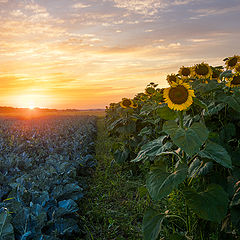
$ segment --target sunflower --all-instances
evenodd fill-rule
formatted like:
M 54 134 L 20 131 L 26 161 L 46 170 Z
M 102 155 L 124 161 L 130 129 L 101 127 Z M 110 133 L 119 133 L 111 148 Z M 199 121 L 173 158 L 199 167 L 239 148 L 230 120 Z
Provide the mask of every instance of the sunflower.
M 145 93 L 148 95 L 153 95 L 156 91 L 154 87 L 148 87 L 145 89 Z
M 234 74 L 232 78 L 230 78 L 228 83 L 226 84 L 227 86 L 232 88 L 236 87 L 240 87 L 240 73 L 235 73 L 237 74 Z
M 114 109 L 114 105 L 116 105 L 114 103 L 110 103 L 109 109 Z
M 178 73 L 181 77 L 183 79 L 189 78 L 190 77 L 192 73 L 192 69 L 190 67 L 186 67 L 182 66 L 179 70 Z
M 167 80 L 170 86 L 171 85 L 173 84 L 171 83 L 178 83 L 180 79 L 179 78 L 177 75 L 173 74 L 169 75 L 167 75 Z
M 228 69 L 234 69 L 234 68 L 239 61 L 240 60 L 240 56 L 236 55 L 235 55 L 232 57 L 227 58 L 226 62 L 224 63 L 228 66 L 225 67 Z
M 173 83 L 170 88 L 165 88 L 163 94 L 164 100 L 167 104 L 170 109 L 181 111 L 186 109 L 191 105 L 193 101 L 192 97 L 195 97 L 194 92 L 194 90 L 190 89 L 190 85 L 187 83 L 182 82 L 184 81 L 180 81 L 177 83 Z
M 133 101 L 132 100 L 127 98 L 123 98 L 121 102 L 120 101 L 120 106 L 123 108 L 128 108 L 133 106 Z
M 193 67 L 194 73 L 198 78 L 210 78 L 212 75 L 212 71 L 210 67 L 207 63 L 202 62 L 201 64 L 197 64 Z
M 236 72 L 240 72 L 240 63 L 237 63 L 235 66 L 235 70 Z
M 137 108 L 138 107 L 138 103 L 136 102 L 134 102 L 132 106 L 132 108 Z
M 147 95 L 144 93 L 138 93 L 133 99 L 133 100 L 140 101 L 144 102 L 147 98 L 148 99 Z
M 218 80 L 217 81 L 219 84 L 221 82 L 220 77 L 221 73 L 223 72 L 223 68 L 221 66 L 219 67 L 212 67 L 211 65 L 212 73 L 212 79 Z
M 213 71 L 212 76 L 213 79 L 218 79 L 219 78 L 221 73 L 222 73 L 222 70 L 220 69 L 213 68 L 212 71 Z

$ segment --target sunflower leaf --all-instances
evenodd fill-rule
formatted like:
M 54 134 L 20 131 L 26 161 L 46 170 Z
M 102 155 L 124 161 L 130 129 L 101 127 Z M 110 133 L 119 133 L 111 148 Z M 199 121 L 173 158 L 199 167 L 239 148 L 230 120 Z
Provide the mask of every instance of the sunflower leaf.
M 148 160 L 149 158 L 153 158 L 160 155 L 163 151 L 164 152 L 172 147 L 172 143 L 170 142 L 166 142 L 164 145 L 163 142 L 166 137 L 167 136 L 161 136 L 161 137 L 149 142 L 141 147 L 141 149 L 138 154 L 137 157 L 131 162 L 137 162 L 145 160 Z
M 221 220 L 225 217 L 227 213 L 228 201 L 228 196 L 227 194 L 220 185 L 214 184 L 210 184 L 206 190 L 206 191 L 198 193 L 192 190 L 185 191 L 184 194 L 187 204 L 199 217 L 203 219 L 220 223 Z
M 225 148 L 218 144 L 211 141 L 207 141 L 205 148 L 201 151 L 199 153 L 200 156 L 204 158 L 207 158 L 213 160 L 223 166 L 227 168 L 232 168 L 232 163 L 231 158 Z
M 114 152 L 114 159 L 115 159 L 117 163 L 122 163 L 126 161 L 128 157 L 130 152 L 129 149 L 126 148 L 122 151 L 118 149 Z
M 225 106 L 225 105 L 224 103 L 220 103 L 217 105 L 215 105 L 214 103 L 209 105 L 207 110 L 205 111 L 204 112 L 204 116 L 211 116 L 217 113 L 222 110 Z
M 164 106 L 160 106 L 156 111 L 157 115 L 159 115 L 159 117 L 165 120 L 172 120 L 176 119 L 178 115 L 177 115 L 176 111 L 175 111 L 171 109 L 167 106 L 166 105 Z
M 205 175 L 211 171 L 213 167 L 213 162 L 209 161 L 210 162 L 206 162 L 200 161 L 197 157 L 190 165 L 188 169 L 188 173 L 189 177 L 196 177 L 201 175 Z
M 163 131 L 164 131 L 169 134 L 172 140 L 176 145 L 184 150 L 187 154 L 191 156 L 196 153 L 199 152 L 200 148 L 204 142 L 205 142 L 208 137 L 208 130 L 203 124 L 199 123 L 193 123 L 193 125 L 189 128 L 185 129 L 181 128 L 178 128 L 176 122 L 170 121 L 172 122 L 166 122 L 163 126 Z
M 143 232 L 143 239 L 146 240 L 156 240 L 161 230 L 162 224 L 163 221 L 165 216 L 154 210 L 150 208 L 146 211 L 144 216 L 143 219 L 143 224 L 142 228 Z
M 175 171 L 173 173 L 169 173 L 157 168 L 152 170 L 148 175 L 147 177 L 146 184 L 148 190 L 153 200 L 160 200 L 164 197 L 171 193 L 173 189 L 177 187 L 178 185 L 184 181 L 187 176 L 187 165 L 179 163 Z
M 240 94 L 239 92 L 235 92 L 232 96 L 227 96 L 221 100 L 223 101 L 221 102 L 224 102 L 228 104 L 228 106 L 235 110 L 235 111 L 240 112 Z
M 193 98 L 193 100 L 194 104 L 195 104 L 201 107 L 202 108 L 204 108 L 207 112 L 208 108 L 207 105 L 202 101 L 201 100 L 197 98 Z
M 178 124 L 174 121 L 168 121 L 164 123 L 163 127 L 163 131 L 170 135 L 171 136 L 173 136 L 178 129 Z

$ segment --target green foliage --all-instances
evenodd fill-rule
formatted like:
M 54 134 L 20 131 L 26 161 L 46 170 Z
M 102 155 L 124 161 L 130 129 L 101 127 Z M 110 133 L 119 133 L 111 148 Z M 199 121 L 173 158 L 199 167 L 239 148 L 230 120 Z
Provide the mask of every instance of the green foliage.
M 209 173 L 213 168 L 213 162 L 209 161 L 211 162 L 204 162 L 202 159 L 202 162 L 199 158 L 195 158 L 193 162 L 190 165 L 188 169 L 188 173 L 190 178 L 196 177 L 201 175 L 205 175 Z
M 79 204 L 80 208 L 80 223 L 83 228 L 83 235 L 75 240 L 103 240 L 116 239 L 123 240 L 127 239 L 132 240 L 138 240 L 142 239 L 141 224 L 144 212 L 146 207 L 150 201 L 150 198 L 146 189 L 143 185 L 144 183 L 144 176 L 134 176 L 127 167 L 127 161 L 122 164 L 115 164 L 114 157 L 111 153 L 111 146 L 115 144 L 118 140 L 114 137 L 108 136 L 104 126 L 104 119 L 98 119 L 97 123 L 98 129 L 97 139 L 95 144 L 96 148 L 96 159 L 98 164 L 94 173 L 91 178 L 88 178 L 89 189 L 84 197 Z
M 118 149 L 114 152 L 114 157 L 117 163 L 121 163 L 125 162 L 128 158 L 130 151 L 127 149 L 125 149 L 122 151 Z
M 76 215 L 79 210 L 77 202 L 83 198 L 86 185 L 82 179 L 91 173 L 96 164 L 93 156 L 94 144 L 93 140 L 96 133 L 95 121 L 95 117 L 72 116 L 58 117 L 51 117 L 28 120 L 10 119 L 0 119 L 0 140 L 2 149 L 0 155 L 0 177 L 1 181 L 0 196 L 0 208 L 2 209 L 0 213 L 0 239 L 14 239 L 18 240 L 29 239 L 64 239 L 68 237 L 74 237 L 75 234 L 81 232 Z M 12 233 L 14 230 L 14 238 Z
M 203 158 L 206 158 L 215 161 L 223 166 L 227 168 L 232 168 L 232 165 L 231 158 L 225 148 L 218 144 L 211 141 L 207 141 L 206 145 L 203 150 L 199 152 L 199 156 Z
M 206 103 L 205 103 L 199 99 L 198 98 L 194 98 L 193 102 L 194 104 L 199 106 L 205 110 L 208 111 L 208 107 Z
M 164 197 L 165 197 L 172 192 L 172 190 L 176 188 L 179 184 L 183 182 L 187 176 L 187 167 L 186 165 L 181 163 L 177 163 L 177 166 L 174 172 L 170 173 L 166 172 L 162 169 L 154 169 L 149 173 L 147 177 L 146 184 L 148 190 L 153 200 L 160 200 Z
M 138 154 L 137 157 L 131 162 L 137 162 L 147 160 L 154 160 L 154 158 L 160 155 L 168 149 L 171 148 L 172 144 L 171 142 L 166 142 L 164 145 L 163 142 L 166 137 L 167 136 L 161 136 L 161 137 L 149 142 L 141 147 L 141 149 Z
M 164 221 L 164 215 L 162 214 L 160 214 L 156 211 L 152 209 L 148 209 L 145 213 L 143 220 L 143 227 L 142 225 L 143 231 L 143 236 L 144 240 L 156 240 L 158 237 L 161 230 L 163 219 Z
M 177 118 L 177 114 L 174 110 L 170 109 L 167 105 L 162 105 L 161 107 L 161 104 L 159 108 L 157 108 L 156 112 L 158 116 L 162 119 L 167 120 L 173 120 Z
M 228 104 L 229 106 L 230 107 L 235 110 L 235 111 L 240 112 L 240 93 L 236 91 L 235 91 L 233 95 L 227 96 L 223 96 L 225 97 L 221 100 L 224 102 Z
M 14 240 L 14 233 L 12 224 L 10 223 L 11 221 L 11 217 L 7 209 L 2 208 L 1 210 L 0 208 L 0 239 L 3 240 Z
M 184 194 L 188 206 L 201 218 L 211 221 L 215 221 L 220 223 L 226 215 L 227 214 L 228 202 L 228 196 L 226 192 L 224 191 L 220 185 L 212 184 L 208 186 L 207 187 L 206 191 L 198 193 L 192 190 L 185 191 Z
M 232 77 L 237 75 L 236 70 L 229 70 L 229 65 L 225 71 L 223 67 L 210 67 L 202 62 L 209 75 L 201 77 L 197 73 L 188 78 L 181 78 L 181 70 L 178 76 L 181 80 L 175 79 L 177 85 L 188 84 L 190 91 L 194 92 L 193 103 L 189 97 L 185 104 L 174 104 L 174 91 L 169 95 L 169 89 L 158 89 L 156 96 L 139 93 L 133 100 L 137 101 L 139 107 L 125 112 L 116 105 L 111 111 L 107 111 L 106 120 L 110 123 L 122 118 L 136 122 L 136 132 L 129 133 L 128 139 L 124 138 L 124 142 L 128 146 L 132 138 L 136 139 L 134 147 L 129 148 L 131 157 L 127 159 L 150 169 L 146 179 L 146 186 L 156 209 L 161 205 L 165 206 L 167 211 L 171 212 L 173 217 L 165 217 L 157 212 L 150 210 L 144 219 L 143 226 L 143 232 L 147 232 L 153 239 L 157 239 L 161 236 L 167 239 L 194 239 L 198 240 L 207 239 L 236 239 L 240 237 L 240 222 L 236 215 L 240 213 L 239 191 L 240 169 L 239 155 L 240 151 L 240 95 L 238 82 L 234 82 Z M 117 130 L 108 132 L 116 136 Z M 171 83 L 170 89 L 177 87 Z M 119 134 L 119 139 L 123 140 L 123 135 Z M 175 111 L 171 108 L 180 110 Z M 193 71 L 197 70 L 193 67 Z
M 203 124 L 199 123 L 195 123 L 190 127 L 185 129 L 180 127 L 178 127 L 177 123 L 173 121 L 167 121 L 163 126 L 163 131 L 164 131 L 169 134 L 172 140 L 176 145 L 184 150 L 187 154 L 191 156 L 196 153 L 199 152 L 200 148 L 204 142 L 205 142 L 208 137 L 208 131 L 206 127 Z

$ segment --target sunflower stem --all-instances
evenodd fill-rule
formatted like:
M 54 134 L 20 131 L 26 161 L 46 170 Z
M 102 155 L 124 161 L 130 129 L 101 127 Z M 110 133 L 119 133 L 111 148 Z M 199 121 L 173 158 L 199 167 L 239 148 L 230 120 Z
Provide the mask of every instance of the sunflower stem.
M 179 111 L 178 114 L 179 112 L 179 119 L 180 127 L 183 128 L 183 111 Z

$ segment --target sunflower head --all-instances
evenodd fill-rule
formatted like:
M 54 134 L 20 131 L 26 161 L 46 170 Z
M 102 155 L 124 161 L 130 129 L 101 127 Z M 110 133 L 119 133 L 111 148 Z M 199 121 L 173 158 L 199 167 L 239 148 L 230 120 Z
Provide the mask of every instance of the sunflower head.
M 235 71 L 240 73 L 240 63 L 237 63 L 235 66 Z
M 176 74 L 170 74 L 172 75 L 167 75 L 167 80 L 170 86 L 171 85 L 174 83 L 178 83 L 180 79 L 179 78 Z
M 114 109 L 115 104 L 114 103 L 110 103 L 109 109 Z
M 225 64 L 226 64 L 226 68 L 229 69 L 234 69 L 234 68 L 240 60 L 240 56 L 236 55 L 235 55 L 232 57 L 227 58 Z
M 193 69 L 194 69 L 194 75 L 195 75 L 199 78 L 205 78 L 203 79 L 210 78 L 212 75 L 212 71 L 210 67 L 207 63 L 202 62 L 201 64 L 196 64 Z
M 168 105 L 169 108 L 180 111 L 187 109 L 192 103 L 193 102 L 192 97 L 195 97 L 194 92 L 194 90 L 190 89 L 190 85 L 188 83 L 184 83 L 181 81 L 178 83 L 173 83 L 170 88 L 165 88 L 163 94 L 164 100 Z
M 127 98 L 123 98 L 121 102 L 120 101 L 120 106 L 123 108 L 128 108 L 133 106 L 133 101 L 132 100 Z
M 139 94 L 135 95 L 136 96 L 132 99 L 137 101 L 142 99 L 141 98 L 141 97 L 146 94 L 143 93 L 137 93 Z
M 229 82 L 227 82 L 226 86 L 227 84 L 227 86 L 232 88 L 236 87 L 240 87 L 240 73 L 237 73 L 233 75 L 229 80 Z
M 148 87 L 145 89 L 145 93 L 148 95 L 153 95 L 156 91 L 154 87 Z
M 133 105 L 130 107 L 135 108 L 139 107 L 138 106 L 138 103 L 137 102 L 133 102 Z
M 157 88 L 156 91 L 161 94 L 163 94 L 164 88 Z
M 143 102 L 145 102 L 148 98 L 146 94 L 142 95 L 141 95 L 139 100 Z
M 211 67 L 212 71 L 212 77 L 213 79 L 217 79 L 218 80 L 220 76 L 221 73 L 223 72 L 222 67 Z
M 192 72 L 192 71 L 191 67 L 186 67 L 182 66 L 179 70 L 178 73 L 181 77 L 183 79 L 189 78 L 191 76 Z

